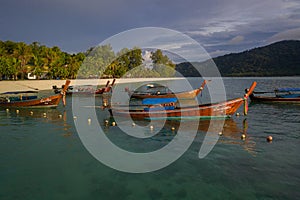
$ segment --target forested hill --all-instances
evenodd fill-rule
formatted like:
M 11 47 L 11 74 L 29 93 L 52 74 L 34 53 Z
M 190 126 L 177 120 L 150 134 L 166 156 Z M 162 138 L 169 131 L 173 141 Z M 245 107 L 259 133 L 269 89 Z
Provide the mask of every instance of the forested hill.
M 283 41 L 271 44 L 267 46 L 253 49 L 245 51 L 241 53 L 233 53 L 226 55 L 214 58 L 213 59 L 220 72 L 222 76 L 300 76 L 300 41 L 291 40 L 293 41 Z M 185 76 L 194 76 L 197 74 L 191 65 L 191 63 L 181 63 L 176 66 L 176 68 L 179 72 Z M 204 66 L 207 62 L 202 63 L 193 63 L 194 66 Z

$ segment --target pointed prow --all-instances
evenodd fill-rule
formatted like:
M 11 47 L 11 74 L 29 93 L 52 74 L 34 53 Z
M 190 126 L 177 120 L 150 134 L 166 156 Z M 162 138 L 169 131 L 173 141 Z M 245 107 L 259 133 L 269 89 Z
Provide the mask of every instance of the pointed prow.
M 71 81 L 70 80 L 66 80 L 66 82 L 61 92 L 63 105 L 66 106 L 66 92 L 69 86 Z
M 249 89 L 246 89 L 246 94 L 243 96 L 246 98 L 248 98 L 253 92 L 257 84 L 257 83 L 255 80 L 250 87 Z

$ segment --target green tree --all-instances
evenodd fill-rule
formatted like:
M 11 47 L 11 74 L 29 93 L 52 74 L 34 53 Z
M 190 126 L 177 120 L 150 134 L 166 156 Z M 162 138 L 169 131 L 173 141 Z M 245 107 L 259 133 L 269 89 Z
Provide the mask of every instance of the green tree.
M 80 67 L 82 63 L 85 58 L 85 55 L 82 53 L 77 53 L 79 54 L 68 55 L 67 53 L 66 58 L 66 63 L 68 70 L 69 78 L 74 79 L 77 77 L 77 74 Z
M 12 75 L 16 80 L 20 74 L 22 79 L 24 78 L 26 73 L 30 72 L 38 76 L 38 78 L 42 76 L 42 74 L 47 73 L 47 78 L 75 78 L 79 69 L 81 64 L 85 58 L 85 53 L 72 54 L 72 55 L 62 51 L 56 46 L 50 48 L 40 44 L 39 42 L 33 42 L 32 44 L 28 45 L 23 42 L 0 41 L 0 57 L 2 58 L 2 64 L 6 62 L 5 66 L 1 66 L 2 71 L 4 67 L 12 66 L 17 68 L 14 70 L 13 68 L 14 74 Z M 10 59 L 3 59 L 4 58 L 14 58 L 14 62 L 8 60 Z M 106 49 L 110 49 L 107 46 Z
M 6 56 L 7 55 L 5 42 L 1 41 L 0 42 L 0 56 Z
M 55 79 L 60 77 L 62 72 L 63 76 L 66 74 L 65 73 L 63 67 L 65 67 L 64 64 L 64 56 L 65 56 L 57 46 L 54 46 L 48 50 L 48 65 L 49 69 L 48 72 L 51 78 L 55 78 Z M 61 68 L 63 69 L 60 69 Z
M 16 47 L 13 52 L 13 56 L 18 59 L 18 63 L 19 65 L 16 72 L 21 74 L 21 79 L 24 79 L 26 72 L 27 72 L 26 65 L 33 56 L 32 50 L 31 49 L 28 45 L 23 42 L 18 42 L 20 43 L 17 43 Z M 15 79 L 17 79 L 17 75 L 16 73 Z
M 4 56 L 0 57 L 0 77 L 1 79 L 3 75 L 4 76 L 8 78 L 12 77 L 13 76 L 17 73 L 17 60 L 15 58 L 11 57 L 2 57 Z
M 46 58 L 42 56 L 46 54 L 42 51 L 46 51 L 47 47 L 43 46 L 38 42 L 33 42 L 30 46 L 32 50 L 33 56 L 29 62 L 28 64 L 31 66 L 32 66 L 32 68 L 31 72 L 38 77 L 36 78 L 39 79 L 45 71 L 45 69 L 46 63 L 45 65 Z
M 156 51 L 151 53 L 151 57 L 153 64 L 153 70 L 154 70 L 158 73 L 159 73 L 161 77 L 170 77 L 174 76 L 175 72 L 175 66 L 176 66 L 167 56 L 163 54 L 162 50 L 158 49 Z
M 8 55 L 12 55 L 17 47 L 16 47 L 17 45 L 18 44 L 12 41 L 7 40 L 9 41 L 4 42 L 5 54 Z
M 129 72 L 135 68 L 142 65 L 143 64 L 142 51 L 140 48 L 136 47 L 132 48 L 134 49 L 129 49 L 125 48 L 121 50 L 117 53 L 117 58 L 109 65 L 104 73 L 104 74 L 109 75 L 115 77 L 120 77 L 124 76 L 125 73 L 129 71 Z
M 125 73 L 125 77 L 136 78 L 155 78 L 160 77 L 160 74 L 154 70 L 151 69 L 146 67 L 143 65 L 138 67 L 137 67 L 131 70 L 126 74 Z
M 84 78 L 95 77 L 99 77 L 103 75 L 105 70 L 111 64 L 115 57 L 115 54 L 110 45 L 101 45 L 103 46 L 99 46 L 89 49 L 87 52 L 87 56 L 83 62 L 78 72 L 78 76 Z

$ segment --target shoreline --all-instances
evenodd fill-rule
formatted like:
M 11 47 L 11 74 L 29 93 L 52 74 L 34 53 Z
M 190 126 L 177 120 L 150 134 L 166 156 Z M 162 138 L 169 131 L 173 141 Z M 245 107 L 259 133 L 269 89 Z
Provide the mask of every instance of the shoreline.
M 0 93 L 10 92 L 15 91 L 32 91 L 47 90 L 51 90 L 52 86 L 56 85 L 58 87 L 62 87 L 60 86 L 64 85 L 66 80 L 20 80 L 14 81 L 10 80 L 8 81 L 0 81 Z M 183 78 L 177 77 L 175 78 L 124 78 L 116 79 L 116 80 L 115 84 L 122 83 L 146 82 L 151 81 L 177 80 Z M 71 85 L 106 85 L 107 81 L 109 80 L 111 84 L 113 80 L 111 77 L 110 79 L 71 79 Z
M 2 93 L 16 91 L 33 91 L 52 90 L 52 86 L 56 85 L 59 89 L 62 85 L 64 85 L 66 80 L 16 80 L 18 81 L 10 80 L 2 80 L 0 83 L 0 94 Z M 163 81 L 170 80 L 179 80 L 189 78 L 204 78 L 202 77 L 173 77 L 169 78 L 117 78 L 115 84 L 124 83 L 147 82 Z M 110 83 L 114 80 L 111 77 L 110 79 L 71 79 L 71 85 L 75 86 L 76 85 L 98 85 L 105 86 L 108 80 L 111 82 Z M 298 79 L 298 76 L 284 76 L 280 77 L 210 77 L 209 80 L 214 78 L 219 79 L 219 78 L 226 79 L 249 79 L 253 80 L 268 79 L 272 80 L 277 79 Z

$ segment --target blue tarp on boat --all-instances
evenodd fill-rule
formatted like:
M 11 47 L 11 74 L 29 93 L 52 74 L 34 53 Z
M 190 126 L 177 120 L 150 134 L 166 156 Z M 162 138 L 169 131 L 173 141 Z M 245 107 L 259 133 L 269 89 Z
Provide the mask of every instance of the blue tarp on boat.
M 171 103 L 174 102 L 174 103 L 177 102 L 177 98 L 145 98 L 147 99 L 143 99 L 142 104 L 145 105 L 163 104 Z
M 274 92 L 300 92 L 300 88 L 278 88 L 274 90 L 276 91 Z

